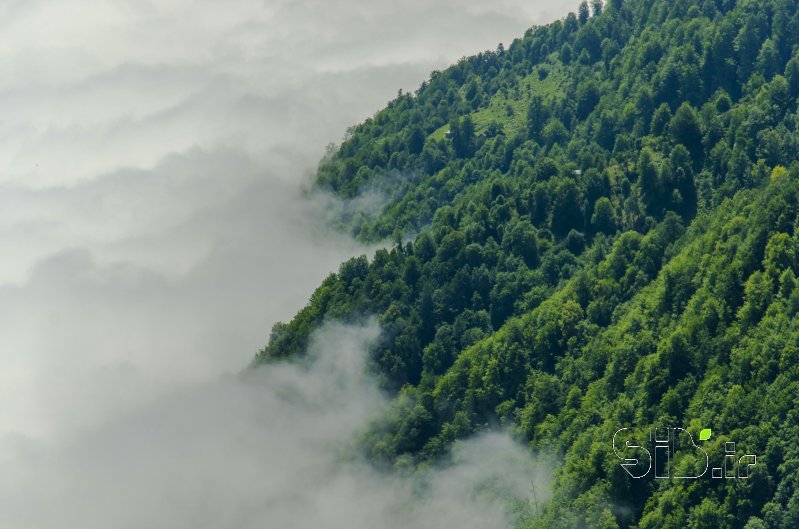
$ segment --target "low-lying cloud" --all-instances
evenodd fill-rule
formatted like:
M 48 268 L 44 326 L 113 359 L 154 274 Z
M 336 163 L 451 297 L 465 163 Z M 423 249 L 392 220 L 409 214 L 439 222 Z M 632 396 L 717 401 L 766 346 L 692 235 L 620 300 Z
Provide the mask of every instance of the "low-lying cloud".
M 507 528 L 547 494 L 548 469 L 503 434 L 490 434 L 456 445 L 449 466 L 417 471 L 410 475 L 382 474 L 360 459 L 353 441 L 371 417 L 385 406 L 386 400 L 365 370 L 366 349 L 377 338 L 378 328 L 372 323 L 357 328 L 331 324 L 315 334 L 307 358 L 303 362 L 273 364 L 236 376 L 230 376 L 174 394 L 136 412 L 122 415 L 65 443 L 48 444 L 7 437 L 0 444 L 4 472 L 0 474 L 0 527 L 47 529 L 61 527 L 139 529 L 265 528 L 313 528 L 382 529 L 458 527 L 464 529 Z

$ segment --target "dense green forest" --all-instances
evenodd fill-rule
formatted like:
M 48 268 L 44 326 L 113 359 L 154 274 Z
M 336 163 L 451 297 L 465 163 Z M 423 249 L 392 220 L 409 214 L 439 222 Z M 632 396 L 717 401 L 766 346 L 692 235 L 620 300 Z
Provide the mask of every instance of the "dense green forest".
M 418 464 L 440 457 L 456 439 L 497 426 L 508 428 L 535 450 L 559 455 L 552 501 L 519 525 L 554 528 L 799 528 L 799 0 L 613 0 L 583 5 L 563 19 L 531 30 L 508 46 L 467 58 L 433 75 L 414 93 L 400 93 L 386 108 L 356 127 L 320 164 L 316 185 L 346 199 L 375 190 L 387 198 L 379 213 L 349 212 L 338 223 L 363 241 L 393 240 L 393 247 L 349 260 L 327 278 L 290 324 L 276 324 L 257 364 L 302 353 L 311 332 L 327 319 L 355 321 L 377 314 L 384 333 L 370 360 L 383 386 L 395 396 L 387 413 L 373 421 L 361 442 L 376 465 Z M 715 435 L 703 445 L 717 461 L 727 441 L 736 441 L 739 455 L 758 454 L 750 480 L 632 480 L 622 469 L 609 444 L 614 431 L 623 426 L 647 428 L 654 425 L 683 426 L 695 433 L 711 426 Z

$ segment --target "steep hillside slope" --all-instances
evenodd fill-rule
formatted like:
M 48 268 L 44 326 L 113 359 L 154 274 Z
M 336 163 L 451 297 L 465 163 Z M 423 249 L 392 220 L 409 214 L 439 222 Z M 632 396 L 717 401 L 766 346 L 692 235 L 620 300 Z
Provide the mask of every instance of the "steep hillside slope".
M 319 166 L 318 185 L 346 198 L 377 189 L 389 198 L 378 215 L 354 214 L 340 222 L 363 240 L 394 237 L 394 248 L 347 261 L 317 289 L 307 306 L 288 324 L 277 324 L 257 363 L 299 354 L 313 329 L 326 319 L 352 320 L 376 313 L 384 329 L 383 343 L 373 351 L 373 367 L 396 401 L 363 438 L 364 448 L 380 465 L 438 457 L 456 439 L 498 423 L 512 429 L 535 449 L 560 454 L 554 501 L 526 523 L 533 527 L 799 527 L 799 304 L 797 223 L 799 219 L 799 137 L 796 102 L 799 92 L 799 6 L 795 0 L 713 1 L 618 0 L 586 6 L 562 20 L 530 31 L 505 49 L 480 54 L 434 75 L 414 94 L 401 94 L 377 115 L 352 129 L 348 139 Z M 716 433 L 703 444 L 714 464 L 722 460 L 726 440 L 737 442 L 736 455 L 758 454 L 750 479 L 634 480 L 623 471 L 610 443 L 619 427 L 683 426 L 695 434 L 709 426 Z M 694 454 L 675 459 L 674 468 L 687 469 L 698 463 Z

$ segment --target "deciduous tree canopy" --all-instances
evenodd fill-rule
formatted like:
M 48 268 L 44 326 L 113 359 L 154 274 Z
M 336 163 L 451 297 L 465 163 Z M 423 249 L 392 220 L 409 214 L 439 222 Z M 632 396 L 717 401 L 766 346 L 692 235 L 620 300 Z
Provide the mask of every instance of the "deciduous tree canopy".
M 477 54 L 431 76 L 414 94 L 402 94 L 353 132 L 319 168 L 317 185 L 347 199 L 377 187 L 389 198 L 378 213 L 348 212 L 339 224 L 365 242 L 401 235 L 392 247 L 348 262 L 324 281 L 291 323 L 277 325 L 258 363 L 298 354 L 323 319 L 351 320 L 376 313 L 383 327 L 383 339 L 372 352 L 372 366 L 396 402 L 363 437 L 364 448 L 375 462 L 424 461 L 442 455 L 454 440 L 496 424 L 512 429 L 534 449 L 554 451 L 562 457 L 552 501 L 536 516 L 519 522 L 530 527 L 799 528 L 799 263 L 797 256 L 799 213 L 799 5 L 796 0 L 711 1 L 617 0 L 606 5 L 581 3 L 576 15 L 529 31 L 505 49 Z M 631 480 L 621 469 L 608 443 L 617 428 L 659 424 L 719 432 L 704 443 L 712 457 L 720 457 L 726 440 L 759 457 L 750 480 Z

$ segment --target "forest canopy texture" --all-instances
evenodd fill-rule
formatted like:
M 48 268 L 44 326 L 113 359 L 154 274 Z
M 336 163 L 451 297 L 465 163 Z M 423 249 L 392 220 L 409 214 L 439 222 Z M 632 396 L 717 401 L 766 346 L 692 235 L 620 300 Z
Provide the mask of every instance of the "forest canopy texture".
M 799 528 L 799 116 L 799 3 L 795 0 L 612 0 L 583 5 L 562 20 L 532 29 L 508 46 L 471 57 L 433 75 L 414 93 L 400 93 L 386 108 L 356 127 L 320 164 L 316 185 L 346 199 L 377 192 L 386 198 L 379 211 L 343 214 L 338 223 L 363 241 L 394 240 L 393 247 L 349 260 L 327 278 L 291 322 L 276 325 L 256 364 L 301 354 L 313 330 L 327 320 L 354 321 L 376 314 L 384 335 L 369 357 L 373 369 L 394 400 L 389 410 L 372 423 L 360 442 L 375 464 L 390 467 L 420 464 L 442 456 L 456 439 L 498 426 L 511 430 L 534 450 L 559 455 L 552 501 L 518 520 L 522 526 L 556 528 Z M 715 434 L 702 445 L 717 462 L 727 440 L 759 458 L 748 480 L 632 480 L 611 451 L 610 439 L 618 428 L 655 425 L 681 426 L 695 433 L 710 426 Z M 675 464 L 693 465 L 690 455 Z

